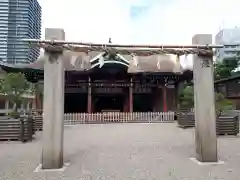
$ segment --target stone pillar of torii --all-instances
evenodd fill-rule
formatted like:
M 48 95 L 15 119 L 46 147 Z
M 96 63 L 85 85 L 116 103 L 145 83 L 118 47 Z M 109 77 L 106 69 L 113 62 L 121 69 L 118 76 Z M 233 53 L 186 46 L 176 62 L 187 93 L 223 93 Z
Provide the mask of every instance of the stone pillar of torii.
M 64 127 L 64 90 L 65 84 L 64 86 L 65 77 L 64 68 L 62 58 L 63 54 L 63 50 L 60 49 L 56 51 L 49 49 L 45 49 L 45 55 L 47 58 L 44 65 L 44 87 L 43 110 L 43 128 L 42 151 L 42 169 L 57 169 L 62 168 L 63 164 L 63 149 Z M 51 29 L 47 28 L 45 31 L 45 39 L 65 40 L 65 34 L 63 29 Z
M 62 168 L 63 164 L 63 155 L 64 121 L 64 68 L 62 59 L 63 55 L 63 50 L 59 49 L 56 51 L 52 49 L 45 49 L 45 55 L 47 59 L 44 66 L 44 96 L 43 119 L 42 162 L 42 169 L 55 169 Z M 214 97 L 213 63 L 213 56 L 204 56 L 194 55 L 194 85 L 195 115 L 196 125 L 195 130 L 196 134 L 195 138 L 196 150 L 196 159 L 202 162 L 218 162 L 217 148 L 216 125 L 215 121 L 216 121 Z M 47 28 L 45 31 L 45 39 L 65 40 L 65 34 L 63 29 L 55 29 Z M 212 36 L 208 34 L 196 34 L 192 40 L 193 44 L 211 44 Z
M 215 97 L 214 90 L 213 60 L 213 56 L 207 55 L 203 56 L 195 55 L 193 57 L 193 71 L 194 93 L 194 101 L 195 123 L 195 133 L 196 153 L 196 157 L 198 161 L 205 162 L 217 162 L 218 160 L 217 148 L 216 125 Z M 192 39 L 192 44 L 212 44 L 212 34 L 196 34 Z

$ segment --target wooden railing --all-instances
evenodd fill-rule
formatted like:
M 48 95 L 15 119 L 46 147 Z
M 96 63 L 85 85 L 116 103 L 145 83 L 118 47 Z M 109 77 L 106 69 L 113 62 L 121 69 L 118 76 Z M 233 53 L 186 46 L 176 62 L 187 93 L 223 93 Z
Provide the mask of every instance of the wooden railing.
M 173 112 L 135 112 L 131 113 L 127 112 L 104 112 L 102 113 L 70 113 L 64 114 L 64 121 L 65 125 L 84 124 L 105 123 L 148 123 L 167 122 L 173 122 L 175 113 Z
M 101 113 L 65 113 L 64 116 L 64 125 L 87 124 L 109 123 L 149 123 L 168 122 L 174 122 L 175 112 L 135 112 L 131 113 L 127 112 L 103 112 Z M 42 131 L 43 119 L 41 111 L 37 111 L 33 113 L 33 117 L 34 131 Z

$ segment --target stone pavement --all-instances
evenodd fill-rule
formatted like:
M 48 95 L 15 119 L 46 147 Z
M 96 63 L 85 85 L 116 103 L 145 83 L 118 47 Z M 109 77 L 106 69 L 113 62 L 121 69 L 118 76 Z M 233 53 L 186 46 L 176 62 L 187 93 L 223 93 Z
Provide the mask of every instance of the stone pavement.
M 108 124 L 65 126 L 65 162 L 71 163 L 64 172 L 34 172 L 40 161 L 41 155 L 41 133 L 38 133 L 36 139 L 32 142 L 23 144 L 19 142 L 0 142 L 0 180 L 82 180 L 178 180 L 218 180 L 222 179 L 229 180 L 240 180 L 240 137 L 222 137 L 218 138 L 219 154 L 221 160 L 225 162 L 223 165 L 199 165 L 189 159 L 195 155 L 194 138 L 194 129 L 184 129 L 177 128 L 175 123 L 164 123 L 160 124 Z

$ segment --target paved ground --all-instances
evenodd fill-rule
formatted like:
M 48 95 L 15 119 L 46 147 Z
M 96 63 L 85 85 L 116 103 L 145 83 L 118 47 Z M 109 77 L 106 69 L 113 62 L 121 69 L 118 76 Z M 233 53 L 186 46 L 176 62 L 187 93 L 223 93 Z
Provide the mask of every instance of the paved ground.
M 194 130 L 190 129 L 184 130 L 176 127 L 175 123 L 169 124 L 163 123 L 161 124 L 117 124 L 95 125 L 78 125 L 69 127 L 65 127 L 65 160 L 71 163 L 64 172 L 33 172 L 40 162 L 41 148 L 41 134 L 38 134 L 37 139 L 32 142 L 24 144 L 16 142 L 0 142 L 0 180 L 60 180 L 64 179 L 69 180 L 131 180 L 135 179 L 140 180 L 174 180 L 178 179 L 185 180 L 218 180 L 222 179 L 229 180 L 240 180 L 240 137 L 223 137 L 219 138 L 219 157 L 226 163 L 222 165 L 201 166 L 188 159 L 194 156 Z

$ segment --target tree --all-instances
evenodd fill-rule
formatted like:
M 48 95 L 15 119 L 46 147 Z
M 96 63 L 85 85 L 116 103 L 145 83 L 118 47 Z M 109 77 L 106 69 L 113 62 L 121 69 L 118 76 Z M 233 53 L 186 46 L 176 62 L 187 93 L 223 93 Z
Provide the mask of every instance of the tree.
M 192 108 L 194 105 L 194 94 L 193 87 L 191 86 L 186 86 L 180 94 L 180 102 L 179 102 L 181 107 L 184 108 Z
M 192 86 L 187 86 L 182 92 L 180 95 L 180 102 L 179 102 L 181 107 L 186 108 L 193 108 L 194 106 L 194 90 Z M 215 93 L 215 107 L 218 114 L 218 115 L 221 114 L 222 111 L 229 110 L 233 109 L 234 105 L 233 102 L 227 99 L 220 93 Z
M 23 95 L 32 91 L 32 87 L 30 83 L 29 84 L 22 73 L 7 73 L 0 81 L 0 92 L 8 96 L 9 102 L 10 100 L 13 104 L 17 104 L 16 105 L 14 109 L 15 114 L 20 106 L 20 105 L 23 101 L 24 100 Z
M 218 79 L 227 78 L 240 72 L 236 69 L 239 67 L 240 61 L 240 56 L 239 52 L 232 51 L 230 52 L 236 54 L 232 57 L 225 58 L 221 61 L 216 62 L 215 65 L 215 69 L 214 67 L 215 73 L 215 79 Z
M 215 99 L 216 103 L 215 104 L 217 112 L 218 115 L 222 113 L 223 111 L 227 110 L 231 110 L 235 107 L 234 106 L 233 102 L 225 98 L 223 94 L 219 93 L 215 93 Z

